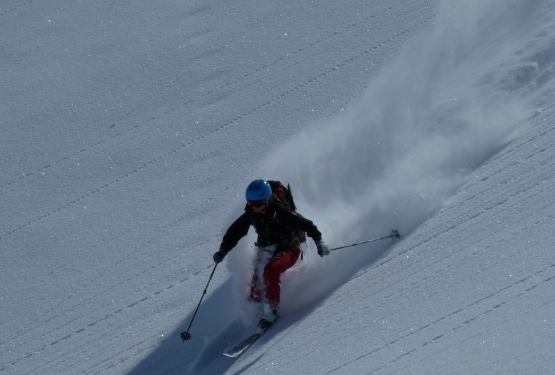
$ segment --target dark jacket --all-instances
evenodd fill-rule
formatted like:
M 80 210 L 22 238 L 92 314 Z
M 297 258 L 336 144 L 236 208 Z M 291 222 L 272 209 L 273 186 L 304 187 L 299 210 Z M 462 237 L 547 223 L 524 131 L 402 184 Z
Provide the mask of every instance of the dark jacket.
M 239 240 L 247 234 L 250 226 L 254 227 L 258 235 L 256 246 L 278 245 L 274 254 L 275 256 L 288 248 L 299 247 L 302 240 L 300 234 L 304 232 L 315 241 L 321 240 L 321 234 L 313 222 L 305 218 L 301 215 L 276 202 L 269 202 L 264 214 L 256 214 L 251 207 L 247 205 L 244 212 L 229 228 L 223 238 L 220 248 L 227 254 L 231 249 L 235 247 Z

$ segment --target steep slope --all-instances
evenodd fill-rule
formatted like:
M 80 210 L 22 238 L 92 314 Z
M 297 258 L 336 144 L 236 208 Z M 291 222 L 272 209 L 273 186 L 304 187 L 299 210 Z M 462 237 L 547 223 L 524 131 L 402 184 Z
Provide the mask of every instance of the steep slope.
M 0 245 L 2 250 L 1 272 L 0 374 L 92 374 L 423 373 L 549 373 L 554 365 L 551 320 L 554 304 L 555 260 L 549 246 L 553 244 L 553 75 L 555 60 L 555 9 L 551 1 L 500 0 L 466 2 L 410 0 L 359 2 L 260 2 L 178 1 L 105 4 L 49 1 L 4 2 L 0 7 L 3 54 L 0 65 L 5 73 L 0 103 L 3 112 Z M 211 259 L 225 228 L 241 210 L 244 186 L 253 178 L 278 178 L 293 185 L 300 211 L 317 222 L 330 246 L 378 236 L 398 227 L 404 238 L 346 250 L 320 260 L 309 243 L 306 258 L 284 276 L 283 319 L 238 362 L 219 357 L 219 351 L 246 334 L 251 318 L 242 303 L 253 250 L 251 233 L 218 269 L 191 330 L 192 340 L 183 344 L 178 335 L 188 325 L 213 266 Z
M 473 174 L 472 178 L 438 213 L 386 253 L 370 267 L 361 271 L 302 320 L 281 322 L 267 340 L 235 364 L 227 373 L 256 374 L 266 373 L 279 374 L 295 373 L 318 374 L 466 374 L 470 373 L 535 374 L 551 374 L 555 360 L 553 349 L 553 312 L 555 308 L 555 257 L 552 250 L 555 221 L 554 177 L 555 167 L 552 155 L 555 151 L 553 108 L 549 108 L 530 122 L 531 128 Z M 351 258 L 354 251 L 373 251 L 368 248 L 345 252 L 335 263 Z M 205 374 L 215 370 L 209 367 Z
M 411 35 L 430 25 L 429 1 L 378 1 L 366 4 L 325 2 L 319 3 L 278 2 L 261 5 L 257 2 L 228 3 L 220 1 L 123 2 L 115 4 L 50 1 L 10 1 L 0 4 L 3 84 L 0 91 L 3 129 L 0 139 L 2 152 L 0 191 L 2 201 L 0 282 L 2 286 L 0 333 L 0 373 L 123 373 L 153 364 L 157 371 L 181 371 L 196 362 L 203 347 L 203 334 L 210 338 L 229 324 L 226 313 L 238 314 L 234 296 L 226 293 L 230 273 L 223 267 L 215 276 L 206 306 L 194 328 L 192 345 L 184 347 L 175 333 L 188 323 L 211 268 L 211 257 L 231 216 L 229 207 L 240 201 L 237 196 L 271 148 L 312 122 L 335 113 L 366 87 L 367 83 Z
M 551 253 L 553 218 L 552 180 L 553 110 L 549 98 L 553 98 L 554 41 L 553 5 L 548 2 L 489 2 L 465 4 L 444 1 L 432 35 L 408 48 L 390 68 L 377 79 L 347 113 L 310 129 L 279 149 L 260 170 L 269 170 L 306 191 L 301 204 L 310 217 L 324 218 L 326 238 L 339 244 L 396 227 L 410 236 L 392 249 L 385 243 L 335 254 L 325 260 L 310 259 L 286 283 L 290 288 L 284 305 L 290 316 L 268 340 L 232 367 L 228 373 L 489 373 L 548 373 L 553 365 L 550 320 L 555 295 L 552 291 L 555 260 Z M 207 367 L 206 373 L 223 371 L 220 363 Z M 343 285 L 359 269 L 354 279 Z

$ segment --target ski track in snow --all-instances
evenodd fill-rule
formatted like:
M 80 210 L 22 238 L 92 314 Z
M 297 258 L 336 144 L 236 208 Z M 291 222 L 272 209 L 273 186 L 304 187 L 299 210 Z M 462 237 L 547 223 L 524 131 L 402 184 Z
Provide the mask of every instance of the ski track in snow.
M 12 7 L 11 8 L 0 13 L 0 16 L 4 16 L 4 15 L 15 11 L 21 8 L 22 7 L 27 5 L 33 2 L 33 0 L 31 0 L 17 5 Z
M 106 294 L 141 277 L 155 269 L 159 269 L 168 265 L 168 263 L 175 261 L 175 258 L 184 256 L 181 254 L 177 254 L 171 258 L 165 259 L 138 274 L 134 274 L 130 277 L 122 280 L 118 283 L 100 291 L 86 299 L 79 302 L 79 304 L 73 304 L 74 294 L 67 296 L 64 300 L 73 305 L 62 311 L 60 307 L 63 303 L 59 303 L 48 310 L 42 315 L 46 316 L 56 310 L 55 315 L 51 316 L 47 319 L 41 320 L 38 318 L 34 321 L 23 327 L 1 344 L 5 345 L 32 327 L 36 328 L 51 323 L 55 319 L 60 319 L 70 313 L 83 308 L 87 304 L 92 304 L 98 297 Z M 208 266 L 200 269 L 175 283 L 166 286 L 162 289 L 154 292 L 151 295 L 135 301 L 123 307 L 109 313 L 98 320 L 88 323 L 85 327 L 81 327 L 71 334 L 62 337 L 39 349 L 35 349 L 33 355 L 37 355 L 42 351 L 65 340 L 70 338 L 76 334 L 84 333 L 88 327 L 92 327 L 99 323 L 120 313 L 124 312 L 125 308 L 132 308 L 146 301 L 150 298 L 158 295 L 173 288 L 206 270 L 212 266 Z M 88 280 L 82 287 L 86 288 L 109 274 L 126 259 L 125 258 L 113 264 L 102 272 L 97 274 L 93 279 Z M 64 320 L 63 325 L 55 330 L 40 335 L 35 339 L 44 340 L 62 330 L 69 324 L 81 324 L 77 321 L 83 317 L 75 317 L 68 320 Z M 209 242 L 219 239 L 219 235 L 195 245 L 183 250 L 186 252 L 192 252 Z M 167 229 L 144 243 L 140 248 L 144 248 L 171 229 Z M 181 218 L 170 226 L 170 228 L 189 218 L 196 214 L 197 208 L 187 215 Z M 110 303 L 99 307 L 110 309 Z M 16 349 L 17 347 L 28 343 L 22 343 L 18 345 L 11 348 Z M 130 252 L 127 257 L 133 256 L 134 252 Z M 60 332 L 59 335 L 64 335 L 66 332 Z M 202 208 L 204 204 L 201 204 L 198 209 Z M 163 310 L 163 306 L 159 309 Z
M 358 23 L 350 23 L 342 32 L 336 31 L 303 47 L 289 52 L 285 55 L 256 69 L 203 94 L 195 98 L 187 99 L 182 105 L 181 111 L 185 107 L 192 106 L 191 111 L 197 111 L 208 105 L 212 105 L 216 102 L 237 91 L 239 89 L 232 89 L 231 93 L 219 94 L 220 90 L 232 86 L 248 87 L 261 80 L 259 76 L 271 68 L 277 71 L 286 70 L 289 66 L 289 59 L 299 54 L 306 54 L 311 48 L 322 44 L 328 39 L 335 38 L 343 32 L 359 37 L 368 31 L 368 26 L 363 23 L 370 21 L 377 16 L 371 15 L 361 19 Z M 190 145 L 200 141 L 225 128 L 232 125 L 278 100 L 320 79 L 366 55 L 385 46 L 413 30 L 432 20 L 436 16 L 432 16 L 408 28 L 340 63 L 275 97 L 215 128 L 146 163 L 138 168 L 99 188 L 101 189 L 129 176 L 150 165 L 177 152 Z M 87 146 L 70 155 L 42 167 L 33 172 L 27 172 L 20 177 L 0 187 L 2 190 L 27 178 L 37 175 L 50 168 L 57 167 L 64 162 L 72 163 L 74 158 L 83 156 L 80 160 L 99 154 L 105 154 L 109 150 L 128 142 L 135 135 L 131 133 L 159 118 L 155 117 L 97 143 Z M 111 127 L 120 122 L 153 99 L 161 96 L 169 87 L 189 74 L 190 70 L 172 79 L 170 85 L 164 85 L 152 95 L 117 120 Z M 206 57 L 201 56 L 195 59 L 202 60 L 195 64 L 195 68 L 202 66 L 211 56 Z M 175 51 L 173 49 L 165 51 L 153 59 L 160 60 L 165 56 Z M 243 35 L 239 35 L 225 45 L 233 45 Z M 160 117 L 164 116 L 177 110 L 175 107 L 162 113 Z M 99 191 L 95 190 L 78 199 L 82 200 L 87 196 Z M 244 79 L 251 78 L 255 82 L 242 83 Z M 301 60 L 310 60 L 314 55 L 307 57 L 301 57 Z M 89 104 L 85 107 L 92 107 L 99 97 Z M 112 145 L 101 147 L 108 142 L 118 142 Z M 357 27 L 364 30 L 358 30 L 353 33 L 351 29 Z M 389 11 L 394 7 L 391 6 L 381 12 Z M 409 0 L 405 0 L 395 5 L 400 5 Z M 121 137 L 125 137 L 127 139 L 115 141 Z M 280 67 L 280 63 L 285 63 L 284 67 Z M 227 47 L 220 47 L 221 51 Z M 100 151 L 95 150 L 101 146 Z M 14 233 L 17 229 L 7 234 Z M 217 99 L 210 97 L 214 95 Z M 272 16 L 272 13 L 265 18 Z
M 34 321 L 27 324 L 1 344 L 6 349 L 10 341 L 19 337 L 22 332 L 38 327 L 57 327 L 53 330 L 47 330 L 34 337 L 32 341 L 23 341 L 16 345 L 10 347 L 10 352 L 22 346 L 28 347 L 34 341 L 40 342 L 51 341 L 35 347 L 18 360 L 8 362 L 8 367 L 16 367 L 20 361 L 47 355 L 45 350 L 51 350 L 77 336 L 90 334 L 89 329 L 107 320 L 112 319 L 130 309 L 147 301 L 150 297 L 144 297 L 113 311 L 108 303 L 95 307 L 100 311 L 111 311 L 81 326 L 84 317 L 70 318 L 69 314 L 85 309 L 99 297 L 116 288 L 120 288 L 155 268 L 161 267 L 174 259 L 168 258 L 145 270 L 97 292 L 76 304 L 73 303 L 74 295 L 69 295 L 65 300 L 53 306 Z M 48 212 L 30 219 L 25 223 L 15 228 L 5 231 L 0 237 L 2 241 L 47 219 L 54 220 L 55 215 L 127 179 L 160 161 L 177 153 L 198 142 L 207 142 L 212 135 L 263 109 L 293 93 L 306 88 L 339 69 L 367 55 L 388 47 L 389 44 L 428 22 L 430 18 L 397 33 L 385 40 L 309 78 L 305 81 L 288 89 L 280 94 L 217 127 L 141 164 L 70 201 L 57 206 Z M 129 142 L 146 125 L 172 113 L 177 109 L 172 108 L 155 117 L 108 138 L 83 147 L 69 155 L 2 185 L 0 192 L 5 196 L 33 184 L 39 184 L 46 174 L 62 179 L 64 170 L 70 165 L 105 155 Z M 260 75 L 271 68 L 279 72 L 290 68 L 289 57 L 298 57 L 302 61 L 309 61 L 310 57 L 301 57 L 331 38 L 336 38 L 345 32 L 352 36 L 367 33 L 365 23 L 376 16 L 372 15 L 360 19 L 361 26 L 354 22 L 346 26 L 344 30 L 336 31 L 287 54 L 287 58 L 282 57 L 260 67 L 233 80 L 220 85 L 217 89 L 183 103 L 181 110 L 185 107 L 192 111 L 200 110 L 207 105 L 211 105 L 232 93 L 217 96 L 218 90 L 227 89 L 235 85 L 241 85 L 241 89 L 247 88 L 260 80 Z M 104 270 L 81 286 L 85 288 L 102 279 L 126 259 L 122 259 Z M 181 222 L 203 207 L 202 203 L 186 216 L 173 223 L 167 230 Z M 153 95 L 147 98 L 140 106 L 161 94 L 167 87 L 167 85 Z M 133 112 L 129 111 L 112 124 L 119 124 Z M 152 294 L 156 296 L 166 290 L 173 288 L 176 284 L 172 284 Z M 103 98 L 99 97 L 87 103 L 86 107 L 92 107 Z M 56 365 L 58 359 L 52 359 L 40 366 Z M 207 268 L 203 268 L 178 282 L 183 282 Z M 145 247 L 157 238 L 153 237 L 140 246 Z M 202 57 L 197 67 L 212 56 Z M 191 251 L 203 245 L 206 241 L 191 247 Z M 166 49 L 157 59 L 171 53 Z M 67 328 L 76 324 L 78 328 L 70 328 L 73 332 L 69 334 Z M 172 83 L 183 78 L 184 74 L 174 79 Z M 67 308 L 59 310 L 65 304 L 69 304 Z M 391 11 L 391 6 L 381 12 Z M 123 324 L 132 324 L 134 321 L 127 321 Z M 27 373 L 31 373 L 37 369 L 30 369 Z M 61 325 L 52 323 L 59 320 Z M 252 83 L 242 83 L 250 79 Z M 134 256 L 132 251 L 127 257 Z M 0 371 L 8 369 L 4 366 Z M 64 268 L 63 263 L 58 269 Z M 244 181 L 244 175 L 239 179 Z M 4 13 L 12 12 L 15 8 Z
M 125 175 L 113 180 L 97 189 L 89 192 L 82 196 L 62 206 L 57 207 L 56 210 L 32 220 L 20 227 L 8 232 L 0 237 L 1 240 L 59 212 L 75 204 L 80 202 L 97 193 L 135 174 L 159 161 L 172 155 L 192 144 L 205 139 L 217 131 L 221 130 L 230 125 L 235 124 L 244 117 L 249 115 L 282 98 L 288 94 L 298 90 L 310 84 L 349 63 L 383 46 L 427 22 L 433 17 L 424 20 L 421 24 L 417 24 L 395 35 L 386 41 L 359 54 L 300 85 L 296 86 L 278 97 L 234 119 L 216 129 L 177 148 L 172 150 L 161 156 L 146 163 Z M 127 283 L 133 279 L 125 279 L 118 284 L 113 286 L 107 290 L 103 290 L 95 295 L 77 305 L 73 306 L 67 310 L 61 312 L 57 311 L 56 316 L 41 322 L 41 325 L 48 323 L 53 319 L 62 317 L 66 314 L 79 308 L 83 308 L 83 304 L 91 301 L 111 289 L 116 288 Z M 73 334 L 66 335 L 38 349 L 33 350 L 35 354 L 38 354 L 47 348 L 67 340 L 75 334 L 85 333 L 86 327 L 78 328 Z M 122 308 L 106 315 L 100 320 L 88 324 L 87 327 L 91 327 L 113 316 L 122 312 Z M 107 269 L 84 286 L 85 287 L 109 273 L 117 264 Z M 83 152 L 89 151 L 94 148 L 98 147 L 100 143 L 90 146 L 87 150 L 86 148 L 71 156 L 76 156 Z M 127 306 L 129 308 L 146 301 L 148 297 L 142 299 Z M 166 259 L 165 261 L 151 268 L 159 268 L 173 259 Z M 133 276 L 133 278 L 138 278 L 152 270 L 148 269 L 139 274 Z M 36 338 L 41 339 L 56 332 L 48 332 Z M 55 163 L 45 167 L 37 172 L 50 168 L 59 163 Z M 126 141 L 122 141 L 111 147 L 117 147 Z M 16 332 L 11 338 L 17 337 L 21 332 Z M 76 318 L 69 321 L 70 324 L 75 322 Z M 175 285 L 173 284 L 165 288 L 170 289 Z M 38 322 L 33 322 L 23 330 L 34 324 Z M 162 291 L 158 291 L 153 294 L 158 295 Z M 74 296 L 70 296 L 66 298 L 68 301 Z M 50 311 L 58 308 L 58 306 L 54 306 Z M 65 162 L 69 157 L 60 160 Z M 185 218 L 181 218 L 176 224 L 182 221 Z M 189 278 L 184 278 L 180 283 L 187 280 Z M 328 37 L 336 36 L 336 32 Z M 107 150 L 102 150 L 98 153 L 103 153 Z M 198 248 L 202 243 L 192 248 Z M 293 53 L 301 52 L 299 49 Z M 151 242 L 150 239 L 144 246 Z M 198 270 L 193 276 L 200 272 Z M 100 307 L 103 308 L 107 307 L 107 305 Z M 193 212 L 197 210 L 196 207 Z
M 413 30 L 421 27 L 435 17 L 432 16 L 394 35 L 388 39 L 348 59 L 275 97 L 217 127 L 204 134 L 186 142 L 163 154 L 106 183 L 101 186 L 82 195 L 40 216 L 31 219 L 19 227 L 9 230 L 0 236 L 0 241 L 56 214 L 86 200 L 90 197 L 127 179 L 131 178 L 136 174 L 170 157 L 175 157 L 190 146 L 200 142 L 209 142 L 209 138 L 214 134 L 232 125 L 237 125 L 238 122 L 259 111 L 290 94 L 302 89 L 348 64 L 374 51 L 385 47 L 390 43 Z M 117 147 L 129 141 L 130 135 L 129 130 L 124 134 L 127 139 L 119 141 L 115 144 L 94 152 L 92 151 L 104 144 L 106 141 L 99 142 L 42 168 L 32 173 L 26 174 L 18 179 L 9 183 L 1 188 L 2 189 L 22 180 L 26 177 L 43 173 L 47 169 L 57 166 L 62 169 L 66 163 L 73 163 L 73 158 L 80 156 L 82 160 L 99 154 L 104 155 L 112 148 Z M 289 56 L 299 53 L 304 49 L 293 51 Z M 269 66 L 264 66 L 257 69 L 255 73 L 263 70 Z M 272 65 L 276 64 L 286 59 L 282 58 L 275 61 Z M 317 41 L 307 47 L 308 49 L 322 41 Z M 368 21 L 375 16 L 371 16 L 362 21 Z M 193 99 L 183 105 L 193 104 Z M 331 38 L 338 34 L 337 32 L 326 38 Z M 356 26 L 356 24 L 351 24 L 346 29 Z M 210 95 L 211 91 L 199 97 Z M 244 75 L 241 79 L 248 77 L 250 75 Z M 232 84 L 227 83 L 219 88 Z M 119 138 L 119 134 L 111 138 Z M 193 108 L 190 110 L 199 110 L 199 108 Z M 140 126 L 136 125 L 132 130 Z M 150 121 L 157 119 L 153 117 Z M 166 113 L 173 112 L 173 109 Z M 215 103 L 210 100 L 210 104 Z M 80 155 L 86 153 L 88 155 Z
M 226 174 L 220 186 L 192 192 L 187 212 L 168 215 L 155 229 L 141 233 L 131 248 L 112 259 L 89 258 L 99 266 L 85 270 L 73 289 L 51 294 L 56 297 L 31 319 L 21 319 L 16 327 L 7 327 L 0 346 L 0 373 L 32 374 L 37 373 L 152 373 L 152 365 L 161 373 L 320 373 L 447 373 L 440 363 L 452 363 L 450 350 L 467 349 L 462 358 L 477 355 L 463 368 L 451 367 L 449 371 L 491 372 L 490 351 L 479 352 L 479 344 L 503 332 L 514 332 L 529 317 L 554 310 L 555 260 L 546 249 L 554 213 L 555 140 L 553 108 L 546 99 L 515 140 L 486 161 L 436 214 L 424 221 L 394 246 L 369 247 L 378 254 L 343 285 L 334 285 L 316 301 L 295 310 L 236 362 L 210 361 L 227 342 L 240 334 L 240 321 L 223 322 L 233 310 L 228 300 L 219 311 L 210 311 L 219 296 L 229 291 L 229 269 L 216 276 L 195 325 L 194 340 L 182 345 L 176 336 L 190 320 L 211 266 L 207 251 L 217 246 L 222 234 L 216 223 L 202 236 L 189 234 L 217 215 L 230 215 L 219 206 L 230 204 L 222 196 L 234 196 L 252 175 L 253 165 Z M 60 215 L 93 198 L 116 202 L 121 185 L 136 185 L 165 174 L 161 165 L 181 161 L 210 159 L 210 148 L 224 145 L 229 136 L 240 144 L 250 124 L 274 118 L 278 105 L 315 91 L 327 90 L 331 78 L 353 67 L 365 67 L 363 59 L 387 56 L 389 50 L 432 23 L 436 16 L 421 8 L 433 3 L 402 0 L 369 13 L 352 11 L 349 22 L 339 21 L 313 38 L 283 48 L 279 54 L 246 69 L 210 72 L 210 64 L 222 66 L 217 56 L 232 56 L 247 34 L 264 29 L 265 23 L 281 17 L 281 8 L 262 10 L 244 31 L 233 29 L 225 38 L 198 50 L 191 46 L 185 73 L 162 74 L 154 89 L 145 86 L 145 95 L 98 122 L 110 131 L 81 140 L 65 157 L 66 149 L 55 153 L 54 161 L 30 166 L 23 175 L 1 182 L 0 197 L 43 202 L 31 211 L 10 202 L 10 220 L 4 222 L 0 238 L 11 258 L 19 249 L 20 238 L 32 238 L 36 229 L 65 226 Z M 538 67 L 530 73 L 523 64 L 504 83 L 527 99 L 536 91 L 551 94 L 555 57 L 547 48 L 532 56 Z M 76 119 L 118 95 L 120 85 L 132 84 L 132 75 L 109 85 L 103 93 L 94 92 L 74 115 Z M 378 35 L 370 45 L 353 44 L 355 49 L 326 62 L 319 57 L 339 41 L 365 38 L 374 30 Z M 156 69 L 158 61 L 177 59 L 185 53 L 166 43 L 161 50 L 147 51 L 142 70 Z M 165 124 L 167 135 L 181 129 L 183 123 L 216 111 L 211 121 L 191 126 L 183 137 L 158 139 L 149 128 Z M 154 144 L 112 172 L 106 159 L 135 145 L 136 141 Z M 178 44 L 206 43 L 223 11 L 211 23 L 180 37 Z M 225 2 L 193 5 L 183 13 L 187 18 L 206 17 L 216 14 L 211 8 Z M 51 274 L 60 273 L 91 256 L 85 250 L 52 266 Z M 542 351 L 543 335 L 534 344 L 518 347 L 517 358 L 526 358 Z M 168 108 L 158 108 L 170 91 L 190 81 L 194 88 L 169 101 Z M 519 368 L 543 373 L 554 361 L 547 355 L 544 360 Z M 350 98 L 343 98 L 321 112 L 323 118 L 338 113 Z M 33 2 L 24 2 L 0 11 L 3 19 Z M 95 171 L 81 180 L 71 167 L 77 165 Z M 169 245 L 180 249 L 157 253 L 147 262 L 145 253 Z M 387 27 L 377 24 L 378 16 L 397 11 L 387 20 L 397 25 Z M 55 191 L 55 199 L 39 195 L 36 191 Z M 61 182 L 76 185 L 75 189 L 57 189 Z M 177 240 L 186 227 L 186 246 Z M 408 23 L 402 18 L 407 11 L 415 22 Z M 91 241 L 109 242 L 98 233 Z M 541 325 L 539 319 L 529 324 L 532 330 Z M 410 12 L 419 3 L 420 13 Z M 206 184 L 216 180 L 214 171 Z M 315 67 L 308 75 L 303 67 Z M 512 368 L 506 362 L 500 370 Z M 521 251 L 535 255 L 526 258 Z M 184 306 L 189 315 L 183 319 Z

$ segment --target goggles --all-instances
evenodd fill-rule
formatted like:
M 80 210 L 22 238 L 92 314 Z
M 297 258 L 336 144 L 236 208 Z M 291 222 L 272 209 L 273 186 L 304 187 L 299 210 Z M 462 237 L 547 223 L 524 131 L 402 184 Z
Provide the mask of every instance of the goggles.
M 258 208 L 266 205 L 267 200 L 247 200 L 247 205 Z

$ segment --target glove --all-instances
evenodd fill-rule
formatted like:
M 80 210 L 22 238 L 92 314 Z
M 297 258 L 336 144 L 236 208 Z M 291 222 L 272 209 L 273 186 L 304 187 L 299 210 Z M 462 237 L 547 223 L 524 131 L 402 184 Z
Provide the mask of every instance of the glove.
M 213 259 L 215 263 L 219 263 L 222 262 L 222 261 L 226 255 L 226 253 L 224 250 L 220 250 L 213 254 Z
M 323 240 L 319 239 L 321 240 L 315 241 L 317 248 L 317 250 L 318 254 L 322 257 L 326 255 L 329 255 L 330 251 L 329 247 L 325 244 Z

